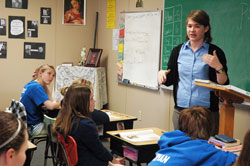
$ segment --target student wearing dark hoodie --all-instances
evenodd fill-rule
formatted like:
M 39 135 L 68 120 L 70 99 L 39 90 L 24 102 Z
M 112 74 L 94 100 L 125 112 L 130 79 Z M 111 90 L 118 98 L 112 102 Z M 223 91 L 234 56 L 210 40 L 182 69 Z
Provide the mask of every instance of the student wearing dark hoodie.
M 156 152 L 156 157 L 147 165 L 150 166 L 197 166 L 195 165 L 204 166 L 225 166 L 233 164 L 236 160 L 236 155 L 230 152 L 225 152 L 216 148 L 213 144 L 209 144 L 208 141 L 212 133 L 213 129 L 213 121 L 211 115 L 211 111 L 203 107 L 199 106 L 195 106 L 184 110 L 180 113 L 178 124 L 179 122 L 179 130 L 164 133 L 161 137 L 158 143 L 160 150 Z

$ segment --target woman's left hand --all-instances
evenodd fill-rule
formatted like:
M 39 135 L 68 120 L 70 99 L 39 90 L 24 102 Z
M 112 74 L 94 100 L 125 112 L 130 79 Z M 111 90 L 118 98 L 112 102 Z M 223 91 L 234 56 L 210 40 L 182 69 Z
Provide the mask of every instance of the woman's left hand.
M 213 55 L 209 54 L 205 54 L 202 56 L 202 60 L 206 63 L 211 67 L 218 71 L 219 70 L 223 68 L 223 67 L 218 58 L 215 49 L 213 52 Z
M 124 165 L 125 163 L 125 157 L 121 158 L 116 158 L 114 157 L 112 161 L 112 164 L 119 164 Z

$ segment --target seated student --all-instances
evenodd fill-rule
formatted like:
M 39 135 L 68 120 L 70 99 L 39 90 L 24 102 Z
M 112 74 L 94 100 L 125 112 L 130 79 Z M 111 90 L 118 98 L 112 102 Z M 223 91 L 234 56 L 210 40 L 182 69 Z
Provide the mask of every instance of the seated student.
M 28 147 L 28 134 L 25 126 L 22 121 L 16 118 L 13 114 L 0 111 L 0 162 L 0 166 L 23 166 L 26 158 L 26 154 L 25 153 Z
M 90 118 L 90 114 L 94 109 L 95 105 L 95 101 L 93 98 L 93 94 L 89 87 L 82 85 L 77 84 L 75 85 L 71 85 L 68 89 L 65 96 L 61 110 L 54 124 L 53 129 L 53 133 L 56 137 L 58 132 L 62 133 L 65 138 L 69 135 L 72 136 L 75 140 L 77 144 L 78 158 L 78 166 L 107 166 L 109 161 L 116 164 L 124 164 L 124 158 L 120 159 L 114 158 L 110 152 L 105 148 L 99 138 L 97 131 L 93 122 Z
M 250 166 L 250 130 L 249 128 L 244 138 L 243 147 L 237 161 L 236 166 Z
M 211 166 L 216 165 L 221 166 L 225 166 L 230 165 L 234 163 L 236 159 L 236 155 L 230 152 L 225 152 L 216 148 L 213 144 L 209 144 L 208 141 L 212 133 L 213 129 L 213 122 L 210 110 L 200 106 L 195 106 L 183 110 L 180 114 L 178 122 L 179 124 L 179 130 L 164 133 L 158 142 L 160 150 L 156 152 L 156 157 L 150 162 L 148 166 L 181 166 L 179 165 L 189 166 L 204 165 Z
M 91 115 L 92 120 L 98 125 L 104 124 L 108 124 L 110 121 L 109 117 L 105 112 L 95 109 L 94 110 L 94 111 L 90 113 Z M 77 79 L 72 82 L 72 85 L 76 85 L 77 84 L 81 85 L 85 85 L 89 87 L 93 93 L 93 87 L 91 82 L 87 80 L 80 78 Z M 65 86 L 61 89 L 61 93 L 64 97 L 69 86 Z
M 58 101 L 53 101 L 51 94 L 47 86 L 48 85 L 52 82 L 55 75 L 55 70 L 53 66 L 45 64 L 36 69 L 36 73 L 33 78 L 34 80 L 31 81 L 25 85 L 22 92 L 20 101 L 23 103 L 27 112 L 27 119 L 28 129 L 29 135 L 34 136 L 34 135 L 45 134 L 46 132 L 43 121 L 43 110 L 42 106 L 47 107 L 45 108 L 49 110 L 53 110 L 60 107 L 60 102 Z

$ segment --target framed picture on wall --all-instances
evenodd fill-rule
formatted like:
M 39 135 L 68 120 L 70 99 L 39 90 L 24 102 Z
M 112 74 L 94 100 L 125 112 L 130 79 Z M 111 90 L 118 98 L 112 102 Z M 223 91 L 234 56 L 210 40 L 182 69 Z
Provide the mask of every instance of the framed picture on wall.
M 33 21 L 30 20 L 28 21 L 27 22 L 27 37 L 38 37 L 38 21 L 31 20 Z
M 25 9 L 29 8 L 28 7 L 28 0 L 5 0 L 5 7 L 8 8 Z
M 41 12 L 40 24 L 51 24 L 51 8 L 41 8 L 40 14 Z
M 62 23 L 66 25 L 85 25 L 86 23 L 86 0 L 63 0 L 64 2 L 63 19 Z
M 0 18 L 0 35 L 6 35 L 6 19 L 4 18 Z
M 12 38 L 25 39 L 25 17 L 21 16 L 9 16 L 9 32 L 8 34 L 9 38 Z
M 46 46 L 45 43 L 40 43 L 28 42 L 24 42 L 24 59 L 45 59 Z
M 91 67 L 99 67 L 100 65 L 100 58 L 103 50 L 101 49 L 96 49 L 90 48 L 87 56 L 86 61 L 84 66 Z
M 7 42 L 5 41 L 0 41 L 0 58 L 7 58 Z

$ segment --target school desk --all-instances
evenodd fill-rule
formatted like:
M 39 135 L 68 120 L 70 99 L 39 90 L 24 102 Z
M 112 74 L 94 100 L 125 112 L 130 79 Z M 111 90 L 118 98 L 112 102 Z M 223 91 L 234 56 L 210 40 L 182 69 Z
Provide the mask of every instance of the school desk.
M 38 147 L 29 140 L 28 141 L 28 148 L 26 152 L 26 159 L 24 165 L 25 166 L 30 166 L 31 164 L 32 157 L 30 156 L 33 156 L 32 152 L 33 154 L 33 150 L 34 152 L 37 148 Z
M 38 147 L 31 142 L 30 141 L 29 139 L 28 142 L 28 150 L 36 150 L 37 148 Z
M 137 117 L 136 117 L 129 115 L 128 115 L 114 111 L 108 110 L 100 110 L 102 111 L 108 114 L 108 115 L 110 119 L 110 123 L 104 125 L 104 135 L 107 136 L 105 133 L 107 131 L 119 130 L 124 129 L 133 129 L 133 122 L 137 120 Z
M 159 150 L 158 141 L 158 140 L 147 141 L 141 142 L 132 142 L 119 136 L 119 133 L 124 132 L 143 131 L 152 129 L 154 133 L 160 137 L 165 131 L 161 129 L 157 128 L 142 128 L 140 129 L 121 130 L 117 131 L 108 131 L 107 133 L 109 137 L 110 135 L 110 148 L 112 153 L 115 154 L 116 154 L 122 157 L 124 156 L 124 150 L 131 149 L 135 150 L 137 154 L 137 155 L 136 159 L 132 159 L 131 157 L 127 157 L 125 156 L 126 159 L 130 161 L 130 165 L 132 166 L 132 163 L 135 163 L 140 166 L 142 162 L 143 163 L 149 163 L 155 156 L 155 152 Z
M 55 91 L 53 95 L 54 99 L 62 99 L 63 97 L 60 93 L 62 87 L 65 86 L 70 86 L 72 82 L 78 78 L 82 78 L 87 80 L 91 82 L 93 84 L 94 98 L 96 101 L 95 105 L 95 109 L 101 110 L 104 107 L 102 106 L 108 103 L 107 92 L 106 77 L 105 68 L 103 67 L 93 67 L 73 66 L 57 66 L 56 69 L 56 82 Z

